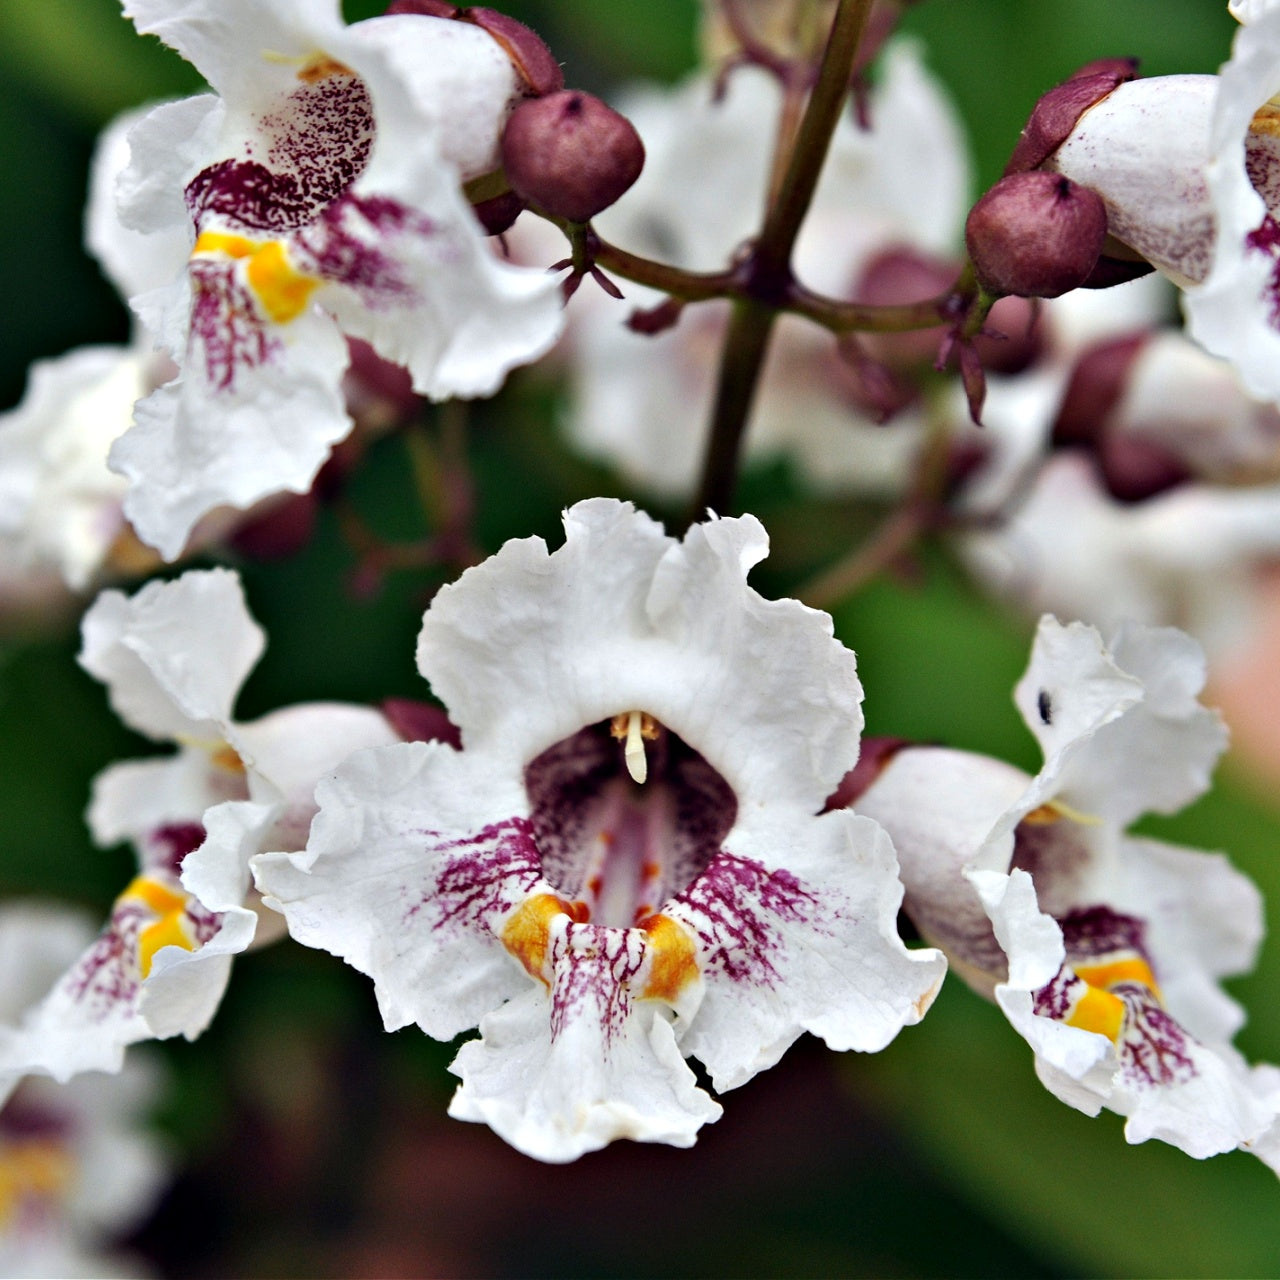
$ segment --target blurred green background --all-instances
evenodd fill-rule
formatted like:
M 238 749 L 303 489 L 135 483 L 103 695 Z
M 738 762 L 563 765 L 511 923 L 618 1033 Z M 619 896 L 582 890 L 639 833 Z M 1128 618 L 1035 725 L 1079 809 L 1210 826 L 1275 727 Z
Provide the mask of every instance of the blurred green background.
M 1274 1275 L 1280 1272 L 1276 1177 L 1238 1153 L 1201 1164 L 1157 1143 L 1127 1148 L 1115 1116 L 1088 1119 L 1055 1102 L 1034 1079 L 1029 1051 L 997 1012 L 951 981 L 926 1021 L 875 1058 L 839 1058 L 809 1044 L 726 1100 L 726 1115 L 687 1153 L 619 1145 L 567 1169 L 542 1167 L 511 1152 L 485 1130 L 445 1120 L 451 1048 L 379 1029 L 368 982 L 329 958 L 287 944 L 240 960 L 224 1010 L 200 1043 L 163 1046 L 175 1083 L 161 1120 L 190 1163 L 138 1245 L 166 1275 L 577 1275 Z M 30 362 L 86 342 L 123 340 L 127 315 L 79 246 L 86 168 L 96 132 L 117 110 L 199 87 L 194 72 L 152 40 L 138 40 L 112 0 L 0 0 L 0 231 L 4 340 L 0 347 L 0 408 L 17 402 Z M 980 181 L 993 181 L 1036 95 L 1094 57 L 1138 54 L 1147 74 L 1213 70 L 1227 55 L 1233 23 L 1213 0 L 925 0 L 904 21 L 951 90 L 974 144 Z M 109 761 L 151 749 L 115 724 L 99 688 L 74 666 L 74 634 L 0 641 L 0 891 L 53 894 L 104 909 L 130 873 L 126 854 L 93 850 L 80 820 L 91 775 Z M 837 612 L 838 634 L 859 652 L 870 731 L 946 741 L 1037 767 L 1034 746 L 1013 711 L 1009 691 L 1026 662 L 1028 629 L 980 599 L 940 555 L 916 585 L 876 584 Z M 421 695 L 411 653 L 429 581 L 399 575 L 373 600 L 353 598 L 350 553 L 327 517 L 311 547 L 291 562 L 243 567 L 251 604 L 272 641 L 239 706 L 245 718 L 296 700 Z M 615 480 L 567 456 L 553 438 L 551 394 L 536 379 L 518 378 L 506 394 L 474 411 L 472 438 L 485 546 L 535 531 L 555 540 L 560 506 L 594 492 L 622 493 Z M 604 92 L 635 76 L 675 80 L 695 63 L 693 0 L 531 0 L 499 6 L 539 29 L 566 67 L 570 84 Z M 1219 789 L 1189 812 L 1146 828 L 1172 840 L 1227 850 L 1280 907 L 1276 812 L 1227 771 Z M 772 529 L 778 550 L 757 585 L 784 592 L 816 556 L 830 552 L 790 504 L 790 478 L 773 471 L 750 480 L 743 497 Z M 402 444 L 392 439 L 373 450 L 352 499 L 385 534 L 421 533 Z M 1271 945 L 1257 974 L 1232 986 L 1253 1015 L 1239 1042 L 1247 1056 L 1280 1061 L 1280 945 Z M 822 528 L 841 533 L 842 512 L 826 512 Z M 348 4 L 352 20 L 380 6 Z

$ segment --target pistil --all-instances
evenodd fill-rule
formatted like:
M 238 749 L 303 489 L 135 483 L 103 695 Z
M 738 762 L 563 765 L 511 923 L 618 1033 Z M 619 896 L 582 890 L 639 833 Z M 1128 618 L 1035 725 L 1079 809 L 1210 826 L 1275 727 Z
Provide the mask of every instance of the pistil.
M 629 775 L 638 784 L 644 784 L 648 775 L 647 760 L 644 744 L 645 740 L 654 741 L 658 736 L 658 726 L 656 720 L 647 713 L 634 710 L 620 713 L 611 718 L 610 730 L 613 737 L 624 742 L 624 759 Z

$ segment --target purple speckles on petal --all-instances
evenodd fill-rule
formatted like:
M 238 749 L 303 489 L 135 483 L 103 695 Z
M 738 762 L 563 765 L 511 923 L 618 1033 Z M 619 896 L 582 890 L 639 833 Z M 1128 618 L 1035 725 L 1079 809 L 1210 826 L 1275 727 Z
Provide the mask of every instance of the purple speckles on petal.
M 1268 213 L 1260 226 L 1247 237 L 1247 246 L 1252 250 L 1263 253 L 1272 259 L 1272 267 L 1267 288 L 1268 319 L 1273 328 L 1280 328 L 1280 225 Z
M 348 195 L 327 206 L 314 221 L 298 231 L 290 244 L 304 270 L 326 280 L 353 289 L 370 309 L 413 303 L 416 294 L 395 254 L 386 247 L 400 237 L 428 238 L 435 230 L 430 220 L 389 199 Z
M 1131 952 L 1149 961 L 1145 948 L 1145 924 L 1137 918 L 1117 913 L 1103 905 L 1073 910 L 1060 918 L 1059 923 L 1062 928 L 1068 963 L 1086 962 L 1118 952 Z
M 1126 1005 L 1126 1015 L 1120 1045 L 1120 1054 L 1124 1079 L 1131 1086 L 1167 1086 L 1185 1082 L 1199 1073 L 1189 1051 L 1189 1037 L 1183 1029 L 1164 1009 L 1151 991 L 1137 984 L 1119 984 L 1112 990 Z
M 187 186 L 186 201 L 198 230 L 211 215 L 245 228 L 281 234 L 311 223 L 326 206 L 350 189 L 367 165 L 374 134 L 372 106 L 365 84 L 351 74 L 335 69 L 332 73 L 298 84 L 277 108 L 258 120 L 259 138 L 247 140 L 247 152 L 260 154 L 263 158 L 227 159 L 206 168 Z
M 722 851 L 675 902 L 682 909 L 671 913 L 694 929 L 700 943 L 700 967 L 704 973 L 720 973 L 733 980 L 772 987 L 780 977 L 774 960 L 782 944 L 777 925 L 803 922 L 815 928 L 819 913 L 818 901 L 796 876 L 785 870 L 770 871 L 759 863 Z
M 260 316 L 251 294 L 237 279 L 235 260 L 196 257 L 189 263 L 193 292 L 190 345 L 198 359 L 202 355 L 203 372 L 211 390 L 228 393 L 234 391 L 238 371 L 267 364 L 282 349 L 280 341 Z
M 576 1019 L 587 1018 L 600 1027 L 605 1047 L 621 1032 L 632 1007 L 629 985 L 643 964 L 645 947 L 642 931 L 608 928 L 586 924 L 569 924 L 554 941 L 551 958 L 554 974 L 552 987 L 551 1033 L 553 1041 Z
M 439 832 L 423 832 L 432 842 L 428 856 L 445 855 L 443 865 L 430 885 L 406 914 L 411 918 L 428 905 L 435 915 L 435 927 L 494 928 L 498 920 L 527 897 L 542 875 L 531 826 L 527 818 L 514 817 L 489 826 L 471 836 L 453 840 L 439 840 Z
M 186 856 L 201 846 L 206 838 L 205 828 L 198 822 L 166 824 L 149 833 L 146 842 L 148 868 L 165 871 L 176 877 L 180 873 L 183 861 Z

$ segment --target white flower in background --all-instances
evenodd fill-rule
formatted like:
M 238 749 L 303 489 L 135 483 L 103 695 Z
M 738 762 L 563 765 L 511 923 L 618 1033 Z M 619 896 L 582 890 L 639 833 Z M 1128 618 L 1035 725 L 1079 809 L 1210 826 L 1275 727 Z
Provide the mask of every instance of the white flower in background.
M 106 685 L 112 706 L 127 725 L 154 739 L 179 743 L 177 754 L 109 766 L 96 780 L 88 820 L 96 842 L 105 846 L 128 839 L 138 851 L 139 873 L 120 895 L 103 930 L 17 1028 L 0 1029 L 0 1072 L 41 1072 L 62 1080 L 86 1070 L 119 1070 L 125 1047 L 142 1039 L 199 1035 L 215 1012 L 229 976 L 232 957 L 253 941 L 258 917 L 250 898 L 248 857 L 264 848 L 302 848 L 313 811 L 314 782 L 352 750 L 399 740 L 384 716 L 369 708 L 327 703 L 300 704 L 243 724 L 233 720 L 232 707 L 240 686 L 262 651 L 264 637 L 247 612 L 237 577 L 227 570 L 191 571 L 172 583 L 152 582 L 130 599 L 115 590 L 103 593 L 84 617 L 81 664 Z
M 891 754 L 855 804 L 888 828 L 899 851 L 909 916 L 974 989 L 995 1000 L 1035 1051 L 1037 1074 L 1055 1096 L 1092 1115 L 1104 1107 L 1126 1116 L 1129 1142 L 1160 1138 L 1197 1157 L 1256 1144 L 1271 1131 L 1280 1099 L 1274 1068 L 1249 1068 L 1229 1044 L 1244 1016 L 1218 983 L 1251 968 L 1263 928 L 1257 889 L 1222 857 L 1125 834 L 1142 812 L 1173 812 L 1203 793 L 1227 737 L 1217 716 L 1196 701 L 1204 679 L 1204 658 L 1192 640 L 1175 630 L 1125 626 L 1107 647 L 1093 628 L 1044 618 L 1015 701 L 1046 755 L 1036 778 L 990 757 L 935 747 L 905 747 Z
M 794 256 L 796 273 L 807 287 L 848 298 L 867 260 L 884 249 L 906 248 L 929 255 L 954 250 L 967 206 L 969 179 L 964 142 L 956 117 L 910 42 L 898 42 L 887 52 L 870 108 L 873 128 L 863 132 L 847 113 L 840 122 Z M 674 89 L 635 90 L 619 104 L 645 141 L 646 164 L 637 184 L 593 222 L 603 237 L 623 248 L 692 270 L 722 270 L 740 244 L 759 231 L 768 194 L 770 161 L 783 90 L 769 73 L 751 66 L 734 69 L 718 102 L 711 75 L 701 75 Z M 627 283 L 625 304 L 583 287 L 569 309 L 573 385 L 568 430 L 578 446 L 658 493 L 681 494 L 693 485 L 701 458 L 729 303 L 691 304 L 676 327 L 651 337 L 637 334 L 624 325 L 631 311 L 659 303 L 664 295 Z M 757 457 L 787 454 L 814 484 L 876 491 L 898 486 L 918 445 L 918 426 L 903 416 L 886 431 L 874 425 L 847 394 L 851 373 L 840 365 L 831 336 L 808 321 L 782 316 L 774 335 L 746 446 Z
M 387 1029 L 414 1023 L 442 1040 L 479 1025 L 480 1038 L 464 1044 L 452 1068 L 463 1079 L 450 1113 L 487 1123 L 520 1150 L 546 1160 L 565 1161 L 621 1137 L 689 1146 L 698 1128 L 721 1113 L 682 1059 L 697 1056 L 718 1091 L 738 1086 L 774 1062 L 805 1029 L 839 1049 L 877 1050 L 926 1011 L 944 971 L 937 952 L 906 950 L 894 924 L 901 894 L 892 847 L 876 825 L 847 812 L 819 815 L 825 800 L 856 756 L 862 719 L 854 656 L 833 640 L 830 619 L 793 601 L 766 601 L 745 584 L 746 571 L 766 553 L 766 536 L 754 518 L 709 521 L 678 542 L 629 506 L 601 498 L 566 512 L 566 544 L 551 554 L 539 538 L 514 541 L 437 595 L 422 624 L 418 666 L 461 730 L 461 751 L 436 743 L 404 744 L 354 755 L 317 789 L 321 808 L 305 852 L 256 859 L 257 884 L 300 942 L 330 950 L 372 977 Z
M 1122 370 L 1105 369 L 1093 388 L 1068 386 L 1064 373 L 1050 384 L 1015 378 L 993 393 L 987 420 L 997 458 L 964 495 L 971 511 L 1000 510 L 1000 522 L 957 539 L 962 554 L 977 578 L 1031 617 L 1047 611 L 1112 630 L 1124 620 L 1176 625 L 1192 633 L 1215 658 L 1244 641 L 1253 626 L 1257 574 L 1280 553 L 1280 419 L 1274 405 L 1250 398 L 1230 364 L 1205 354 L 1180 333 L 1148 330 L 1119 338 L 1131 346 Z M 1178 471 L 1169 487 L 1136 501 L 1118 499 L 1111 491 L 1131 464 L 1140 480 L 1149 448 Z M 1092 433 L 1087 451 L 1058 451 L 1044 460 L 1052 430 L 1070 413 Z M 1101 347 L 1085 352 L 1079 373 Z M 1140 452 L 1132 465 L 1125 453 L 1136 445 Z
M 186 235 L 164 288 L 133 300 L 139 314 L 180 366 L 181 374 L 138 405 L 136 425 L 112 448 L 111 465 L 131 481 L 125 510 L 141 536 L 170 559 L 179 554 L 196 519 L 218 504 L 244 507 L 273 492 L 305 492 L 332 446 L 352 429 L 340 392 L 348 336 L 367 340 L 383 356 L 410 369 L 416 390 L 436 398 L 492 393 L 512 366 L 534 359 L 553 342 L 560 323 L 559 293 L 546 275 L 506 266 L 492 255 L 461 191 L 461 180 L 494 167 L 499 129 L 523 84 L 498 41 L 475 25 L 405 13 L 343 26 L 335 0 L 131 0 L 124 9 L 142 33 L 154 33 L 193 62 L 217 92 L 157 107 L 131 133 L 132 160 L 118 183 L 123 221 L 141 233 Z
M 144 1132 L 143 1120 L 160 1090 L 153 1064 L 136 1061 L 118 1076 L 84 1075 L 64 1086 L 33 1076 L 22 1081 L 0 1108 L 0 1274 L 12 1276 L 109 1276 L 139 1274 L 137 1261 L 108 1253 L 111 1240 L 127 1234 L 153 1205 L 166 1174 L 158 1144 Z M 61 906 L 32 902 L 9 902 L 0 909 L 0 1022 L 12 1025 L 27 1006 L 39 1000 L 93 937 L 93 927 L 83 913 Z
M 10 571 L 34 575 L 52 568 L 73 590 L 83 590 L 106 568 L 130 571 L 149 563 L 127 526 L 121 507 L 128 481 L 106 467 L 109 445 L 129 428 L 135 403 L 162 379 L 164 360 L 151 352 L 152 339 L 139 327 L 130 345 L 84 347 L 32 366 L 24 399 L 14 410 L 0 417 L 0 554 Z M 91 168 L 85 229 L 87 243 L 109 280 L 126 297 L 158 286 L 164 279 L 165 250 L 182 249 L 181 236 L 141 236 L 122 227 L 115 212 L 114 182 L 128 159 L 127 133 L 143 113 L 130 111 L 102 132 Z
M 1245 24 L 1236 34 L 1232 54 L 1217 76 L 1171 76 L 1126 82 L 1084 113 L 1070 136 L 1045 164 L 1099 193 L 1107 204 L 1109 231 L 1182 286 L 1189 333 L 1209 351 L 1232 362 L 1253 394 L 1272 401 L 1280 396 L 1280 230 L 1276 218 L 1280 202 L 1280 6 L 1268 1 L 1234 5 L 1231 12 Z

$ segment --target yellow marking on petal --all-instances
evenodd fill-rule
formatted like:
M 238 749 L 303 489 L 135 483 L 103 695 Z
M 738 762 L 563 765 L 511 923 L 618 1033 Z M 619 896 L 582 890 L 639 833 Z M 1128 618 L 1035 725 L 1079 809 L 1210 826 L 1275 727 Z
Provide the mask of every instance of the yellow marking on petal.
M 647 713 L 634 710 L 617 714 L 611 719 L 610 732 L 615 739 L 625 741 L 624 760 L 629 774 L 637 784 L 643 784 L 647 778 L 647 760 L 643 744 L 645 740 L 655 740 L 658 736 L 658 725 L 655 719 Z
M 1145 987 L 1159 998 L 1159 989 L 1153 972 L 1147 962 L 1140 957 L 1130 957 L 1092 965 L 1073 964 L 1072 968 L 1076 975 L 1093 987 L 1109 990 L 1120 983 L 1132 983 Z
M 233 747 L 226 743 L 223 743 L 211 751 L 210 756 L 211 763 L 216 767 L 233 774 L 244 775 L 246 771 L 246 767 L 242 759 Z
M 122 575 L 130 577 L 148 576 L 163 567 L 164 561 L 158 552 L 141 541 L 131 525 L 125 523 L 120 529 L 106 553 L 105 564 Z
M 118 900 L 139 902 L 158 916 L 181 910 L 185 907 L 187 895 L 180 890 L 174 889 L 151 876 L 141 875 L 133 880 L 120 895 Z
M 308 306 L 311 296 L 322 281 L 297 269 L 290 260 L 286 246 L 279 240 L 256 241 L 244 236 L 217 231 L 204 231 L 198 236 L 191 256 L 221 254 L 236 260 L 247 260 L 247 282 L 271 321 L 282 324 L 297 318 Z
M 138 962 L 143 979 L 149 976 L 155 955 L 163 946 L 176 945 L 188 951 L 195 950 L 195 942 L 184 912 L 190 897 L 180 889 L 176 889 L 152 876 L 142 875 L 135 878 L 119 897 L 118 902 L 138 902 L 155 915 L 156 919 L 141 930 L 138 937 Z
M 250 257 L 257 251 L 261 243 L 239 235 L 215 231 L 202 231 L 192 249 L 192 256 L 198 255 L 220 253 L 235 259 Z
M 567 915 L 578 923 L 587 918 L 586 904 L 568 902 L 552 894 L 536 894 L 527 899 L 506 922 L 501 933 L 501 941 L 506 948 L 523 966 L 530 975 L 549 985 L 544 969 L 549 945 L 549 934 L 551 923 L 559 915 Z
M 1048 825 L 1065 817 L 1081 825 L 1090 826 L 1100 825 L 1101 819 L 1078 810 L 1058 799 L 1052 799 L 1032 810 L 1023 817 L 1022 821 L 1032 825 Z
M 323 53 L 317 53 L 307 60 L 297 74 L 298 79 L 306 83 L 315 83 L 333 76 L 353 77 L 354 73 L 349 67 Z
M 1273 98 L 1256 111 L 1250 122 L 1248 133 L 1255 134 L 1280 136 L 1280 101 Z
M 698 977 L 694 939 L 683 925 L 665 915 L 657 914 L 639 923 L 648 936 L 652 960 L 647 985 L 641 994 L 642 998 L 659 999 L 673 1005 L 685 988 Z
M 183 911 L 179 909 L 167 913 L 141 931 L 138 938 L 139 966 L 144 979 L 150 975 L 156 953 L 165 946 L 177 946 L 188 951 L 194 951 L 196 944 L 190 933 Z
M 1090 985 L 1077 1002 L 1065 1020 L 1068 1025 L 1104 1035 L 1114 1043 L 1119 1039 L 1125 1014 L 1125 1003 L 1117 996 Z
M 0 1227 L 8 1223 L 23 1200 L 35 1198 L 50 1200 L 62 1194 L 73 1180 L 75 1165 L 70 1155 L 62 1145 L 47 1139 L 34 1139 L 25 1141 L 10 1141 L 0 1145 Z
M 261 246 L 250 258 L 247 269 L 248 283 L 269 317 L 277 323 L 288 323 L 304 311 L 320 281 L 297 270 L 289 260 L 285 247 L 280 241 L 269 241 Z

